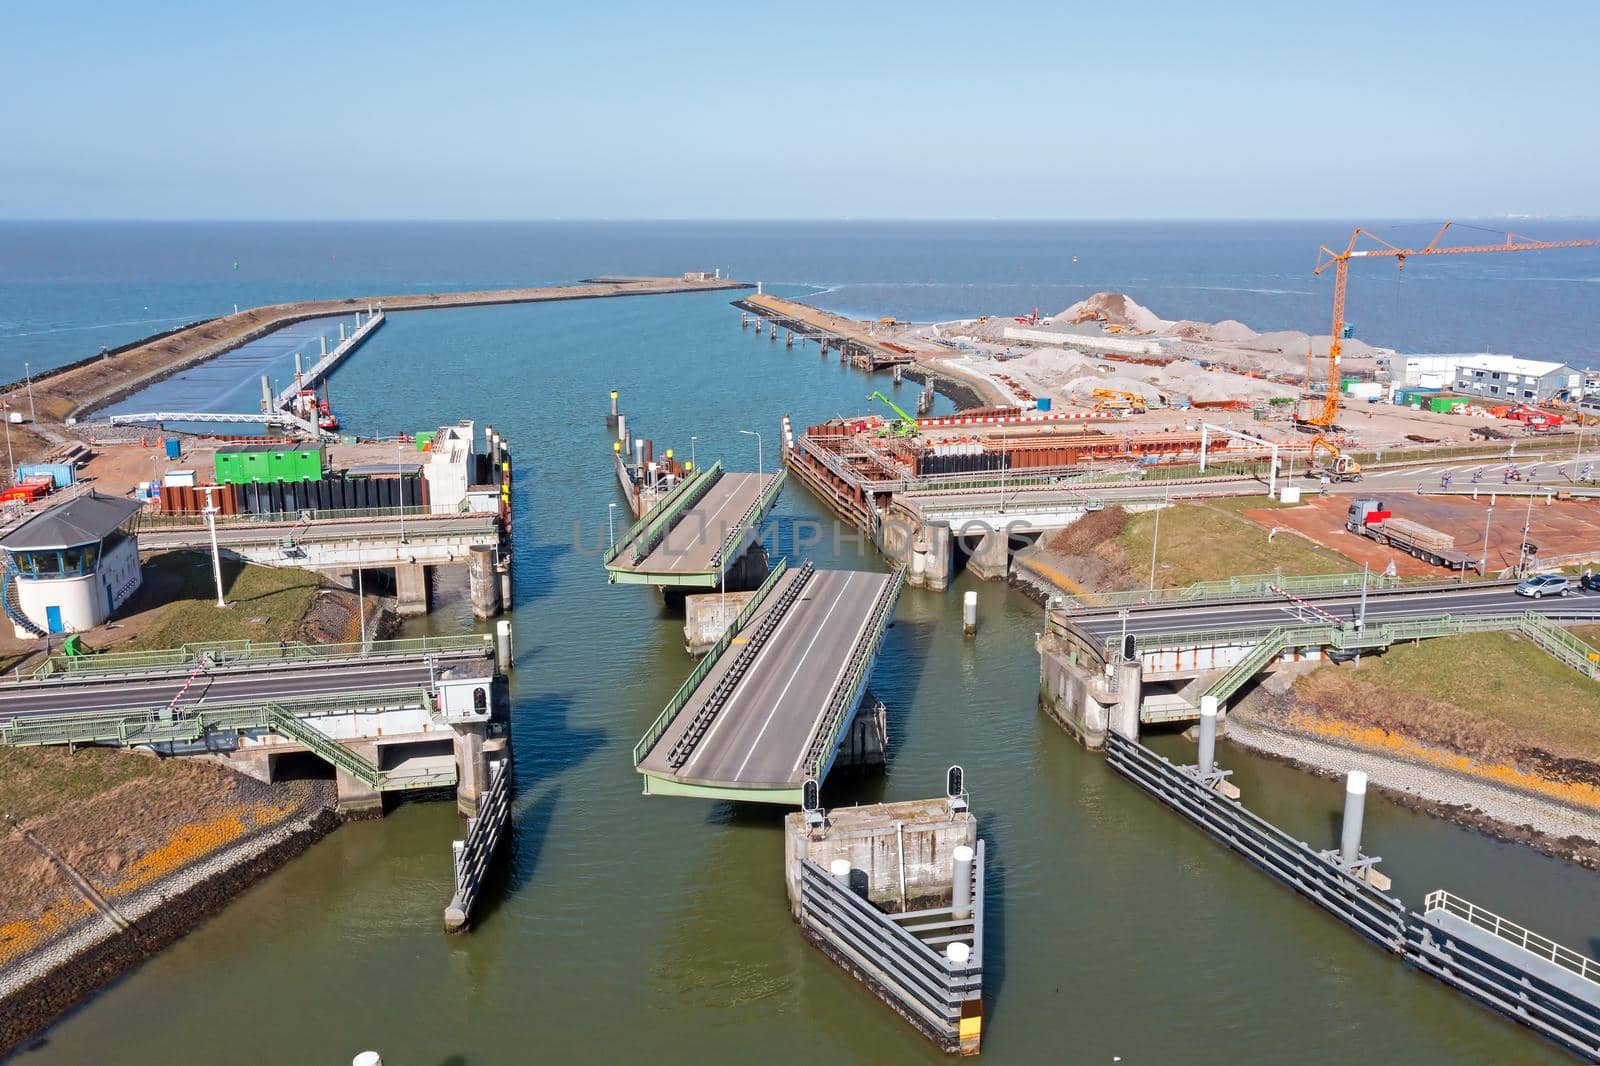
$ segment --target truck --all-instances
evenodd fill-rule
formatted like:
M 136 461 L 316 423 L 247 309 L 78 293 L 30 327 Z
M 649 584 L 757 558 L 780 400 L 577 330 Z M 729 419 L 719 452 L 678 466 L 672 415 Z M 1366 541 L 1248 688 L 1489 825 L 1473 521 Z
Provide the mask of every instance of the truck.
M 1480 560 L 1455 548 L 1454 537 L 1417 522 L 1396 517 L 1386 509 L 1382 500 L 1367 498 L 1354 500 L 1348 508 L 1346 526 L 1348 531 L 1373 540 L 1381 545 L 1390 546 L 1431 564 L 1457 571 L 1472 569 L 1481 570 Z

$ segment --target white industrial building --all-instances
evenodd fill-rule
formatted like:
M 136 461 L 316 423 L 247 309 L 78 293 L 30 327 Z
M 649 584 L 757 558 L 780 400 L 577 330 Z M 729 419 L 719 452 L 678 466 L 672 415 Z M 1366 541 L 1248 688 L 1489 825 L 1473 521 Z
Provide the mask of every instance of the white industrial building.
M 1581 396 L 1583 387 L 1583 373 L 1565 364 L 1501 356 L 1486 355 L 1464 358 L 1456 367 L 1452 387 L 1457 393 L 1513 402 L 1540 403 L 1554 399 Z
M 142 580 L 136 534 L 137 517 L 143 505 L 133 498 L 103 496 L 92 492 L 45 510 L 0 539 L 0 549 L 5 555 L 4 595 L 6 612 L 18 637 L 84 631 L 104 622 L 139 589 Z

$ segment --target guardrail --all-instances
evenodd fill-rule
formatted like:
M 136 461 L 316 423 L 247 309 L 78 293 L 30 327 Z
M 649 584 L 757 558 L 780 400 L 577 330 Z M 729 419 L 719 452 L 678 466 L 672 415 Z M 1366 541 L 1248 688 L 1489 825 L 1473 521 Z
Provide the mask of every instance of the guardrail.
M 489 865 L 504 835 L 510 812 L 510 776 L 507 758 L 493 760 L 489 765 L 487 786 L 480 797 L 477 815 L 468 819 L 468 831 L 465 840 L 453 842 L 452 849 L 455 883 L 454 894 L 444 913 L 445 928 L 452 931 L 464 929 L 469 921 Z
M 141 673 L 183 670 L 205 661 L 209 667 L 279 663 L 373 659 L 476 652 L 492 654 L 493 634 L 460 634 L 361 642 L 315 645 L 299 642 L 262 642 L 245 640 L 191 643 L 176 648 L 138 652 L 111 652 L 85 656 L 50 656 L 27 676 L 35 680 L 121 673 Z
M 1274 587 L 1296 593 L 1360 591 L 1364 575 L 1360 571 L 1328 574 L 1292 576 L 1273 574 L 1242 575 L 1223 580 L 1199 582 L 1183 587 L 1115 591 L 1056 598 L 1051 609 L 1069 612 L 1099 611 L 1127 606 L 1160 606 L 1244 598 L 1279 599 Z M 1366 581 L 1368 591 L 1402 588 L 1406 584 L 1402 578 L 1368 573 Z
M 866 686 L 869 672 L 905 581 L 906 568 L 902 566 L 897 569 L 882 589 L 874 605 L 869 626 L 871 637 L 853 652 L 854 668 L 830 695 L 830 706 L 828 716 L 818 729 L 808 749 L 808 776 L 820 781 L 834 758 L 844 733 L 850 726 L 850 714 Z
M 757 611 L 765 598 L 787 570 L 787 558 L 780 558 L 754 595 L 735 617 L 718 640 L 685 679 L 666 706 L 653 722 L 633 748 L 632 756 L 635 766 L 639 765 L 664 734 L 672 721 L 687 703 L 692 694 L 730 644 L 733 638 Z
M 215 516 L 218 528 L 272 524 L 295 524 L 309 519 L 314 522 L 387 518 L 451 518 L 468 512 L 464 501 L 457 511 L 435 512 L 427 505 L 346 509 L 307 509 L 285 512 L 219 514 Z M 206 529 L 207 525 L 204 515 L 174 514 L 147 512 L 139 516 L 139 530 L 146 531 L 169 529 Z M 486 511 L 486 517 L 494 517 Z
M 711 466 L 683 479 L 674 488 L 659 499 L 603 556 L 603 563 L 608 565 L 618 557 L 626 546 L 634 545 L 634 563 L 641 561 L 665 535 L 681 509 L 686 506 L 691 506 L 722 476 L 723 468 L 720 459 Z M 647 544 L 642 550 L 636 545 L 640 542 Z
M 722 569 L 729 554 L 737 552 L 744 537 L 754 530 L 781 490 L 788 472 L 780 467 L 755 500 L 725 538 L 712 560 L 713 569 Z
M 397 688 L 319 697 L 281 697 L 211 703 L 191 709 L 164 705 L 91 712 L 64 712 L 0 718 L 0 746 L 45 746 L 112 742 L 124 746 L 194 742 L 210 731 L 267 728 L 272 708 L 297 716 L 315 714 L 366 713 L 399 707 L 430 707 L 430 695 L 421 688 Z

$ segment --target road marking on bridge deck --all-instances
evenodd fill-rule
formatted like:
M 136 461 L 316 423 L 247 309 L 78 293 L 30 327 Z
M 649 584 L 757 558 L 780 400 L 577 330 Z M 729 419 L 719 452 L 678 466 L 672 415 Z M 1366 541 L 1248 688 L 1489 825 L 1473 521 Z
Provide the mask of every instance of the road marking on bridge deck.
M 735 779 L 740 778 L 759 745 L 761 740 L 790 688 L 802 669 L 806 664 L 812 649 L 824 631 L 829 620 L 857 575 L 853 571 L 847 578 L 820 623 L 816 625 L 813 635 L 805 650 L 795 665 L 790 677 L 774 701 L 765 721 L 751 745 L 744 760 L 735 772 Z
M 695 746 L 680 773 L 692 765 L 709 746 L 712 738 L 728 716 L 720 712 L 713 721 L 711 727 Z M 784 616 L 767 639 L 770 646 L 774 642 L 796 614 L 799 602 L 813 598 L 803 589 L 801 595 L 787 609 Z M 748 671 L 728 695 L 727 700 L 732 701 L 750 678 Z M 753 617 L 748 624 L 753 626 L 758 623 Z M 705 680 L 710 681 L 709 672 Z

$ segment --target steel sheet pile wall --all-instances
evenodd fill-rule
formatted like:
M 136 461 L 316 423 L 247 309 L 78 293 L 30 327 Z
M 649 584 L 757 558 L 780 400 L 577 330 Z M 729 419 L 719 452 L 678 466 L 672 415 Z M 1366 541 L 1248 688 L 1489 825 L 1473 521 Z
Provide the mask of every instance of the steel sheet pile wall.
M 255 514 L 290 514 L 305 510 L 364 510 L 424 506 L 429 502 L 426 481 L 416 475 L 396 478 L 332 478 L 315 481 L 264 483 L 239 486 L 243 512 Z

